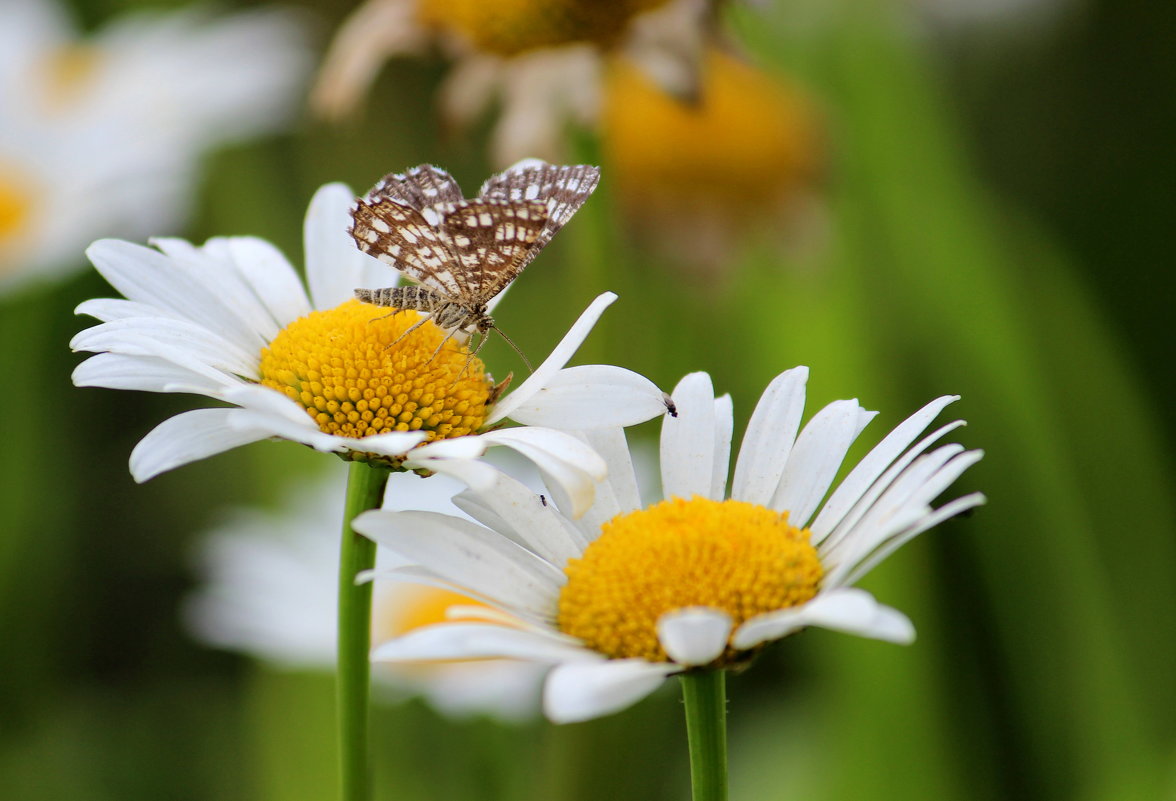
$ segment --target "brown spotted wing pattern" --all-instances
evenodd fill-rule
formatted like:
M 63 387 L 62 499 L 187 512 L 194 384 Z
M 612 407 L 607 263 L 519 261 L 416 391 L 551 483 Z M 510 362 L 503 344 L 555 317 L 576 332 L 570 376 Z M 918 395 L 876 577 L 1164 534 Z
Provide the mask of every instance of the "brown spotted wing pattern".
M 454 311 L 465 311 L 464 327 L 493 327 L 484 307 L 520 273 L 591 194 L 599 179 L 599 169 L 591 166 L 556 166 L 530 159 L 487 180 L 477 198 L 464 199 L 457 184 L 446 171 L 424 164 L 402 173 L 387 175 L 353 208 L 351 234 L 360 250 L 385 262 L 430 291 L 430 308 L 411 307 L 433 314 L 442 305 L 450 307 L 446 319 L 454 319 Z M 390 307 L 410 300 L 417 305 L 425 295 L 388 290 L 356 290 L 361 299 Z

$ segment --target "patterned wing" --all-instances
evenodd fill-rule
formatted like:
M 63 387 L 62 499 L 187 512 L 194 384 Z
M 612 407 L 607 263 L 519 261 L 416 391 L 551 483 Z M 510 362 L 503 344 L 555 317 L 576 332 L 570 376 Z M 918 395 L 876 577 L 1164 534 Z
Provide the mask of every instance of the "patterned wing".
M 519 269 L 525 267 L 546 245 L 583 204 L 596 188 L 600 177 L 600 168 L 587 165 L 559 166 L 532 159 L 521 162 L 515 167 L 491 177 L 481 187 L 479 195 L 486 198 L 501 197 L 516 201 L 540 201 L 547 205 L 547 223 Z
M 547 220 L 547 208 L 544 203 L 535 201 L 518 202 L 499 198 L 478 198 L 453 204 L 444 210 L 440 231 L 450 251 L 455 255 L 461 269 L 454 271 L 459 283 L 465 283 L 459 299 L 471 306 L 481 305 L 495 296 L 518 275 L 528 260 L 528 255 L 541 235 Z
M 438 229 L 428 223 L 421 212 L 400 203 L 386 199 L 373 202 L 361 198 L 351 210 L 352 222 L 349 232 L 361 251 L 391 266 L 408 277 L 447 296 L 458 297 L 464 290 L 465 283 L 459 279 L 460 265 L 454 255 L 447 247 Z
M 459 202 L 464 198 L 461 189 L 447 171 L 431 165 L 422 164 L 399 174 L 388 174 L 371 189 L 365 199 L 371 202 L 390 200 L 409 207 L 423 214 L 430 225 L 439 225 L 439 215 L 431 208 L 440 204 Z

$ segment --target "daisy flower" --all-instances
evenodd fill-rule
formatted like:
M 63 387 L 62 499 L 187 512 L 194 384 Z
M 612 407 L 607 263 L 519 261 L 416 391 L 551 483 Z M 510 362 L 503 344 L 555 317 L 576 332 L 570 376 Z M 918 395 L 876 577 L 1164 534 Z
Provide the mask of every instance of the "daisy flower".
M 598 296 L 541 365 L 511 393 L 491 380 L 479 358 L 471 359 L 460 332 L 448 334 L 430 322 L 401 337 L 419 318 L 415 311 L 392 314 L 353 298 L 354 289 L 395 283 L 396 273 L 357 249 L 347 231 L 354 194 L 340 183 L 321 188 L 312 200 L 305 224 L 307 293 L 292 266 L 270 243 L 251 237 L 216 238 L 199 247 L 178 239 L 155 239 L 151 248 L 119 240 L 99 240 L 86 252 L 97 269 L 125 299 L 93 299 L 76 309 L 103 322 L 74 336 L 71 348 L 99 353 L 80 364 L 72 374 L 75 385 L 203 395 L 232 406 L 188 411 L 163 422 L 140 441 L 131 454 L 130 469 L 137 481 L 238 446 L 270 438 L 286 439 L 354 461 L 444 473 L 480 456 L 492 444 L 522 452 L 586 508 L 606 465 L 580 440 L 555 428 L 631 425 L 665 412 L 665 395 L 644 377 L 619 367 L 596 365 L 563 368 L 615 295 Z M 525 426 L 499 429 L 508 417 Z
M 243 13 L 217 18 L 193 12 L 125 15 L 84 38 L 73 28 L 60 5 L 49 0 L 0 0 L 4 24 L 0 29 L 0 288 L 9 289 L 80 267 L 78 255 L 95 237 L 112 234 L 135 237 L 176 228 L 187 215 L 199 156 L 215 145 L 282 128 L 290 119 L 310 61 L 301 30 L 287 13 L 270 10 Z
M 553 487 L 554 504 L 501 473 L 493 490 L 469 489 L 455 501 L 480 524 L 428 511 L 369 511 L 355 520 L 354 528 L 419 565 L 394 574 L 455 589 L 527 623 L 527 629 L 499 625 L 453 622 L 420 629 L 374 649 L 373 658 L 382 661 L 507 657 L 554 665 L 545 687 L 545 712 L 555 722 L 579 721 L 617 711 L 648 695 L 670 674 L 709 675 L 746 664 L 764 644 L 813 625 L 891 642 L 910 643 L 915 635 L 909 619 L 853 585 L 891 552 L 923 531 L 984 501 L 974 493 L 933 508 L 931 502 L 982 455 L 956 444 L 931 446 L 963 422 L 957 421 L 921 435 L 954 397 L 938 398 L 893 429 L 829 492 L 849 447 L 873 416 L 854 401 L 837 401 L 818 411 L 801 430 L 807 368 L 783 372 L 767 388 L 750 420 L 727 493 L 733 420 L 730 396 L 716 398 L 706 373 L 689 374 L 673 392 L 678 416 L 664 419 L 661 442 L 663 501 L 643 507 L 621 429 L 589 431 L 585 437 L 609 464 L 608 479 L 588 513 L 576 519 L 565 513 L 566 502 Z
M 700 97 L 693 104 L 666 92 L 627 59 L 613 59 L 604 80 L 600 127 L 602 158 L 616 177 L 615 192 L 633 236 L 651 240 L 674 257 L 675 267 L 686 266 L 711 275 L 731 265 L 731 255 L 751 233 L 795 244 L 820 230 L 819 187 L 826 159 L 823 123 L 815 102 L 798 86 L 761 70 L 729 52 L 710 47 L 702 60 Z
M 558 160 L 564 124 L 570 120 L 588 125 L 597 118 L 602 57 L 611 53 L 626 53 L 660 86 L 683 97 L 696 94 L 701 46 L 710 33 L 713 10 L 708 0 L 629 0 L 604 4 L 593 0 L 515 0 L 488 4 L 477 0 L 368 0 L 343 25 L 329 50 L 310 104 L 326 117 L 339 118 L 353 112 L 384 61 L 389 57 L 423 54 L 436 43 L 454 64 L 438 95 L 445 121 L 465 128 L 496 104 L 501 110 L 490 140 L 495 163 L 507 164 L 529 155 Z
M 235 510 L 200 540 L 196 563 L 203 583 L 187 600 L 182 611 L 185 623 L 196 639 L 211 646 L 246 653 L 280 669 L 333 670 L 336 660 L 338 544 L 335 533 L 345 490 L 342 474 L 303 480 L 290 489 L 277 511 L 249 508 Z M 371 674 L 382 694 L 392 699 L 419 695 L 441 713 L 456 717 L 484 714 L 506 721 L 524 721 L 538 714 L 539 690 L 546 667 L 537 663 L 508 660 L 489 660 L 413 665 L 381 665 Z M 372 642 L 379 643 L 429 623 L 443 622 L 449 609 L 484 605 L 443 589 L 399 581 L 379 581 L 374 585 L 371 622 Z M 411 498 L 416 507 L 461 514 L 449 499 L 463 487 L 455 480 L 441 475 L 426 479 L 412 473 L 392 474 L 384 508 L 392 508 L 399 498 Z M 380 548 L 375 564 L 382 569 L 398 564 L 392 553 Z M 513 472 L 523 465 L 509 465 Z

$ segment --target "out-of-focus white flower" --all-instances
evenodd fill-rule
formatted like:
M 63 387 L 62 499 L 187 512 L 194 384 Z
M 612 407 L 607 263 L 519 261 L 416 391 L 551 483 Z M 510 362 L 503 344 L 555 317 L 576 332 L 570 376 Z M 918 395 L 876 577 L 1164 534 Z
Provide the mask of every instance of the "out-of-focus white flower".
M 214 145 L 282 128 L 291 118 L 311 60 L 299 26 L 288 12 L 254 11 L 218 18 L 192 11 L 125 16 L 82 39 L 59 6 L 50 0 L 0 0 L 0 221 L 0 290 L 61 274 L 84 264 L 81 251 L 100 235 L 138 237 L 175 230 L 188 213 L 199 155 Z
M 602 63 L 605 57 L 622 52 L 660 87 L 682 98 L 696 95 L 703 44 L 711 38 L 712 4 L 709 0 L 627 0 L 605 3 L 594 0 L 514 0 L 492 3 L 477 0 L 368 0 L 341 27 L 329 52 L 311 102 L 323 116 L 338 118 L 353 112 L 384 61 L 390 57 L 421 54 L 437 43 L 454 64 L 440 92 L 440 106 L 449 124 L 466 127 L 497 103 L 500 117 L 491 135 L 491 153 L 495 164 L 504 165 L 530 155 L 554 161 L 563 158 L 562 135 L 567 123 L 592 124 L 599 113 Z
M 896 427 L 833 487 L 846 452 L 873 416 L 853 400 L 830 403 L 801 428 L 807 368 L 797 368 L 779 375 L 766 389 L 748 425 L 728 493 L 733 416 L 730 396 L 716 397 L 706 373 L 689 374 L 673 392 L 678 415 L 664 419 L 661 443 L 662 502 L 643 507 L 623 431 L 602 429 L 585 436 L 609 464 L 608 478 L 590 512 L 574 520 L 560 512 L 567 502 L 557 492 L 554 505 L 504 474 L 492 491 L 467 491 L 454 500 L 479 523 L 432 513 L 375 510 L 359 515 L 352 527 L 419 565 L 392 573 L 440 584 L 485 600 L 502 613 L 527 622 L 526 628 L 498 625 L 490 613 L 483 623 L 447 622 L 414 630 L 373 650 L 378 661 L 511 657 L 555 666 L 546 683 L 544 708 L 557 723 L 583 720 L 621 710 L 656 689 L 666 677 L 690 669 L 733 669 L 750 662 L 762 645 L 813 625 L 900 644 L 914 640 L 914 626 L 901 612 L 883 605 L 854 584 L 896 549 L 933 526 L 984 501 L 978 492 L 933 507 L 932 502 L 983 455 L 954 444 L 930 447 L 963 422 L 947 424 L 924 436 L 923 432 L 954 397 L 937 398 Z
M 335 662 L 339 520 L 345 492 L 345 471 L 335 471 L 329 476 L 304 480 L 291 488 L 280 509 L 237 508 L 200 541 L 197 558 L 203 585 L 189 597 L 183 609 L 184 622 L 198 640 L 219 648 L 243 652 L 283 669 L 332 670 Z M 531 719 L 538 712 L 539 690 L 546 666 L 511 660 L 486 660 L 414 665 L 377 665 L 373 671 L 379 697 L 395 698 L 419 694 L 440 712 L 459 717 L 483 713 L 508 721 Z M 442 589 L 382 579 L 373 589 L 372 640 L 377 644 L 423 625 L 442 622 L 450 606 L 481 606 L 478 602 Z M 458 481 L 439 475 L 426 480 L 414 474 L 402 473 L 390 476 L 384 508 L 395 509 L 406 505 L 460 515 L 449 499 L 463 487 Z M 380 548 L 376 563 L 383 569 L 399 564 L 392 554 Z M 526 467 L 518 458 L 510 465 L 513 473 Z

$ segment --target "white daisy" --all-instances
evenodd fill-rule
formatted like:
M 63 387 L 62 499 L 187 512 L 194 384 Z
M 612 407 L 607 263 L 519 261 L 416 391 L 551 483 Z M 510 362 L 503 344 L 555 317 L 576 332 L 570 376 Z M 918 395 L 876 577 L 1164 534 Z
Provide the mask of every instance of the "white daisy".
M 243 13 L 216 19 L 192 12 L 124 16 L 91 35 L 80 38 L 58 4 L 44 0 L 0 0 L 0 197 L 0 287 L 7 289 L 81 267 L 80 251 L 96 237 L 111 234 L 136 237 L 177 228 L 187 214 L 199 155 L 214 145 L 282 127 L 290 119 L 310 61 L 301 31 L 289 14 L 273 11 Z
M 470 125 L 493 106 L 499 106 L 499 117 L 490 138 L 494 162 L 505 165 L 530 155 L 555 160 L 564 157 L 560 144 L 566 123 L 592 124 L 599 114 L 601 74 L 605 57 L 621 52 L 640 65 L 645 75 L 679 98 L 697 94 L 699 61 L 714 13 L 708 0 L 628 0 L 611 3 L 580 0 L 513 0 L 509 3 L 455 2 L 448 0 L 368 0 L 341 26 L 324 64 L 310 102 L 324 116 L 337 118 L 353 112 L 386 58 L 420 54 L 439 43 L 454 64 L 439 92 L 441 111 L 449 123 L 462 127 Z
M 726 489 L 733 423 L 730 396 L 715 398 L 709 375 L 687 375 L 673 393 L 678 414 L 663 423 L 661 450 L 664 501 L 642 509 L 623 432 L 617 429 L 588 432 L 585 439 L 607 459 L 610 473 L 589 513 L 575 520 L 564 513 L 565 499 L 550 504 L 502 473 L 491 490 L 470 490 L 457 497 L 458 505 L 483 525 L 436 513 L 371 511 L 357 518 L 353 527 L 420 566 L 396 574 L 454 588 L 528 622 L 528 629 L 452 622 L 421 629 L 373 650 L 374 659 L 394 661 L 463 658 L 512 657 L 556 665 L 546 684 L 545 711 L 556 722 L 583 720 L 622 709 L 653 691 L 668 676 L 696 667 L 727 668 L 747 662 L 764 643 L 813 625 L 898 643 L 911 643 L 915 629 L 904 615 L 852 585 L 899 546 L 938 523 L 984 501 L 973 493 L 933 509 L 931 502 L 982 455 L 954 443 L 927 450 L 962 421 L 949 424 L 914 442 L 953 397 L 938 398 L 900 424 L 854 467 L 824 501 L 848 449 L 872 416 L 854 401 L 837 401 L 823 408 L 800 430 L 808 369 L 797 368 L 779 375 L 767 388 L 752 417 L 739 455 L 729 496 Z
M 353 299 L 353 289 L 395 283 L 395 271 L 357 250 L 347 231 L 354 194 L 341 184 L 322 187 L 312 200 L 304 226 L 308 295 L 291 264 L 268 242 L 249 237 L 216 238 L 199 247 L 178 239 L 156 239 L 152 248 L 117 240 L 99 240 L 86 251 L 97 269 L 126 298 L 86 300 L 77 310 L 104 322 L 73 337 L 73 349 L 99 353 L 80 364 L 72 375 L 75 385 L 204 395 L 236 407 L 200 409 L 175 416 L 151 431 L 131 452 L 130 471 L 139 482 L 176 467 L 248 443 L 271 438 L 287 439 L 350 459 L 442 472 L 460 468 L 465 476 L 489 445 L 501 445 L 522 452 L 586 509 L 606 465 L 580 440 L 555 428 L 631 425 L 665 412 L 665 395 L 646 379 L 620 367 L 597 365 L 563 368 L 615 295 L 607 292 L 592 303 L 543 363 L 508 396 L 488 378 L 480 359 L 469 360 L 465 346 L 430 323 L 399 339 L 418 317 L 414 311 L 391 314 Z M 525 426 L 495 429 L 509 417 Z
M 278 511 L 237 509 L 201 540 L 197 559 L 203 585 L 188 598 L 183 610 L 186 625 L 197 639 L 215 647 L 244 652 L 281 669 L 334 670 L 337 623 L 338 511 L 343 502 L 345 481 L 340 473 L 304 481 L 291 488 Z M 538 713 L 539 689 L 546 667 L 533 662 L 486 660 L 423 665 L 380 665 L 372 677 L 390 699 L 417 694 L 442 713 L 458 717 L 484 713 L 508 721 L 531 719 Z M 450 607 L 482 606 L 475 601 L 441 589 L 397 581 L 379 581 L 374 586 L 372 610 L 372 641 L 378 643 L 430 622 L 441 622 Z M 394 508 L 410 497 L 414 506 L 460 514 L 449 500 L 461 487 L 455 480 L 439 475 L 426 480 L 410 472 L 391 475 L 384 508 Z M 398 563 L 386 549 L 379 549 L 377 565 L 385 568 Z

